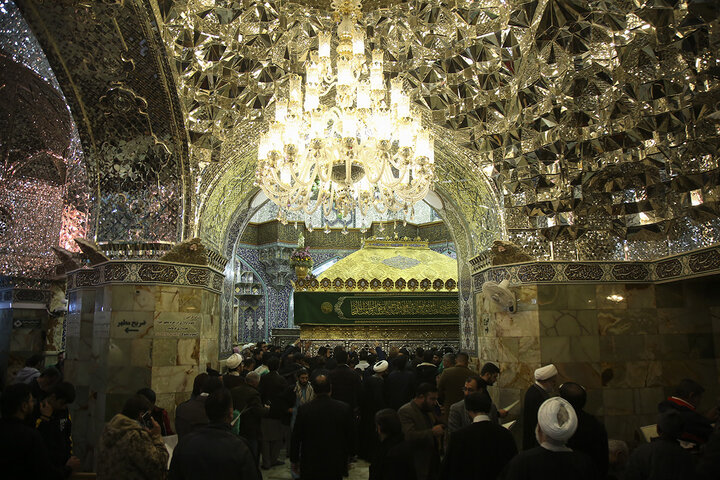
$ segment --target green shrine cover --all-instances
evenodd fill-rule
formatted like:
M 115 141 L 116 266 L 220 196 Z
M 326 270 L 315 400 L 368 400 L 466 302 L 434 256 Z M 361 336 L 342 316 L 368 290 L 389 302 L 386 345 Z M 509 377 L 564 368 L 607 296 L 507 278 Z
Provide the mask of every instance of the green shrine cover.
M 396 294 L 332 292 L 294 292 L 295 325 L 335 325 L 388 323 L 457 323 L 459 315 L 459 303 L 457 293 L 451 292 L 446 293 Z

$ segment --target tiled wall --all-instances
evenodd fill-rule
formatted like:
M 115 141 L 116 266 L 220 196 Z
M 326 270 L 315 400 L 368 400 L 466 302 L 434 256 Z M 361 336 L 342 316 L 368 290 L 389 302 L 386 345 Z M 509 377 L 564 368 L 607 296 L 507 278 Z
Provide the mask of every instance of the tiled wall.
M 595 284 L 525 285 L 513 288 L 518 298 L 518 312 L 514 314 L 480 312 L 479 317 L 481 360 L 499 361 L 503 370 L 496 393 L 502 406 L 522 396 L 532 381 L 533 370 L 540 365 L 555 363 L 560 373 L 560 381 L 577 381 L 588 389 L 588 411 L 603 418 L 610 437 L 633 441 L 638 426 L 655 423 L 658 404 L 682 378 L 694 378 L 707 388 L 701 410 L 715 406 L 719 393 L 720 301 L 718 276 L 662 284 Z M 482 305 L 481 294 L 477 294 L 477 306 Z

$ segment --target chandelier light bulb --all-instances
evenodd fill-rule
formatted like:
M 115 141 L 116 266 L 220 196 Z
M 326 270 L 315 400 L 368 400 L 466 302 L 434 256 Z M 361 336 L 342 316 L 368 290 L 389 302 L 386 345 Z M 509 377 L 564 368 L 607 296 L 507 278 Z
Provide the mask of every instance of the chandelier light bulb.
M 319 40 L 319 47 L 318 51 L 319 57 L 330 59 L 330 46 L 331 32 L 320 32 L 318 36 Z

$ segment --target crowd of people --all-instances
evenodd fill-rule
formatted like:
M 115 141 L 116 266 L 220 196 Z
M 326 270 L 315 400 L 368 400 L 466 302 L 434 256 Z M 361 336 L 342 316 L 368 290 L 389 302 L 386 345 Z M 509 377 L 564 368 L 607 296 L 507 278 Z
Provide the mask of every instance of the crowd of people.
M 557 386 L 558 372 L 554 364 L 538 368 L 522 402 L 520 442 L 516 442 L 507 422 L 511 413 L 495 405 L 488 391 L 502 373 L 497 365 L 488 362 L 475 372 L 469 365 L 469 355 L 444 349 L 395 349 L 385 352 L 378 346 L 350 352 L 343 347 L 320 347 L 312 358 L 304 354 L 296 343 L 283 349 L 260 343 L 247 345 L 226 359 L 224 373 L 209 369 L 195 378 L 190 399 L 177 406 L 173 423 L 165 410 L 155 405 L 155 391 L 141 388 L 105 426 L 96 449 L 97 479 L 262 479 L 263 471 L 284 464 L 283 454 L 291 460 L 288 478 L 307 480 L 339 480 L 348 475 L 353 462 L 359 458 L 369 463 L 369 480 L 578 479 L 720 479 L 720 433 L 711 422 L 717 419 L 717 408 L 704 415 L 697 411 L 704 389 L 696 382 L 684 379 L 667 399 L 660 401 L 657 426 L 658 438 L 635 449 L 630 455 L 626 442 L 609 439 L 602 422 L 584 410 L 588 396 L 582 385 L 569 381 Z M 34 357 L 2 393 L 0 427 L 0 470 L 5 478 L 68 478 L 81 464 L 72 453 L 72 425 L 67 406 L 75 400 L 75 389 L 55 366 L 40 370 Z M 164 438 L 176 432 L 178 440 L 171 458 Z

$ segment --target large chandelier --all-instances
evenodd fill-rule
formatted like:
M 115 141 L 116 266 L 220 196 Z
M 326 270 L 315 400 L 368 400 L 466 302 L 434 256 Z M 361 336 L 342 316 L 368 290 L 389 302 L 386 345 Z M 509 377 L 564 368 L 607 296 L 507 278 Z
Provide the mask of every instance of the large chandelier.
M 357 209 L 365 216 L 371 207 L 381 214 L 402 211 L 412 213 L 412 206 L 427 195 L 434 176 L 434 147 L 429 131 L 421 126 L 421 114 L 414 109 L 399 77 L 392 78 L 388 92 L 383 69 L 384 50 L 373 48 L 370 61 L 366 54 L 363 29 L 358 25 L 361 15 L 361 0 L 332 0 L 335 21 L 339 21 L 337 32 L 338 42 L 335 56 L 331 56 L 331 33 L 319 32 L 319 49 L 310 53 L 304 83 L 299 75 L 290 74 L 287 95 L 276 95 L 274 120 L 260 140 L 258 150 L 257 183 L 268 198 L 279 206 L 279 219 L 284 222 L 294 211 L 309 218 L 321 207 L 324 218 L 348 217 Z M 332 107 L 330 95 L 334 89 L 335 101 Z

